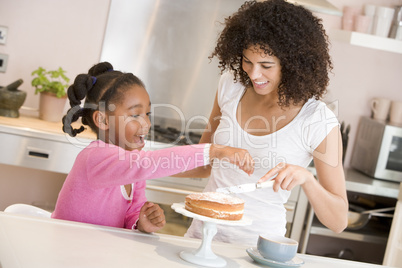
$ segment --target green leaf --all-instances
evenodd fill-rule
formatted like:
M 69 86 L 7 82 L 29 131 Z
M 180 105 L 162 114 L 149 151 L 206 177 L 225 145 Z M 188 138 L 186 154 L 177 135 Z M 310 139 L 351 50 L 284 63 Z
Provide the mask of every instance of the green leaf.
M 66 95 L 66 89 L 68 88 L 70 79 L 65 75 L 65 71 L 60 67 L 56 70 L 46 71 L 43 67 L 38 67 L 38 69 L 33 71 L 30 75 L 34 76 L 33 80 L 31 81 L 31 85 L 35 87 L 35 94 L 42 92 L 48 92 L 55 93 L 59 98 Z

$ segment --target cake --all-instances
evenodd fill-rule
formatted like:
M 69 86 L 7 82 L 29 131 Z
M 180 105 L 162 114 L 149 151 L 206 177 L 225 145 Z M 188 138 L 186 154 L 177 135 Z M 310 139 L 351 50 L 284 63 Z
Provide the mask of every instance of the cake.
M 244 200 L 226 194 L 215 192 L 206 192 L 204 193 L 196 193 L 186 196 L 185 201 L 185 209 L 196 214 L 197 214 L 217 219 L 228 220 L 241 220 L 243 216 L 244 210 Z

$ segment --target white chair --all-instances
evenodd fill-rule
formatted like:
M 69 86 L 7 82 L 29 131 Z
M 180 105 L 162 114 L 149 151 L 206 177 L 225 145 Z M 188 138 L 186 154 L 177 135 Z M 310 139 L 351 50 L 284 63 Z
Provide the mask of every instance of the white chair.
M 51 212 L 45 210 L 32 205 L 24 204 L 15 204 L 8 206 L 4 211 L 4 212 L 18 214 L 33 216 L 37 217 L 50 218 L 51 216 Z

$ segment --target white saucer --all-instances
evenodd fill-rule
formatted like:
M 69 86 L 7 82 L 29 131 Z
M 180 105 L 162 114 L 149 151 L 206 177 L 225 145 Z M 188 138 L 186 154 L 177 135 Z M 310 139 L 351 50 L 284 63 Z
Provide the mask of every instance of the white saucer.
M 262 264 L 267 265 L 271 267 L 283 268 L 290 267 L 299 267 L 304 264 L 304 261 L 296 256 L 292 260 L 285 262 L 280 262 L 264 258 L 255 247 L 250 248 L 246 249 L 246 251 L 251 258 L 255 261 Z

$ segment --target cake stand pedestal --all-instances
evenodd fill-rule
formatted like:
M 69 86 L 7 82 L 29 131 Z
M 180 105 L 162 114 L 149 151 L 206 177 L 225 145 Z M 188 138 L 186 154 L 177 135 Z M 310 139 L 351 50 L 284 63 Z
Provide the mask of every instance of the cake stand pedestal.
M 200 246 L 197 250 L 188 250 L 180 252 L 180 256 L 182 259 L 191 263 L 200 265 L 208 267 L 224 267 L 227 263 L 225 259 L 214 254 L 211 247 L 213 237 L 214 237 L 217 232 L 217 224 L 229 225 L 236 226 L 241 226 L 250 225 L 252 221 L 243 217 L 243 220 L 235 221 L 221 220 L 208 217 L 193 213 L 185 209 L 184 203 L 175 203 L 172 205 L 172 209 L 181 214 L 185 216 L 200 220 L 203 222 L 203 235 L 202 242 Z

